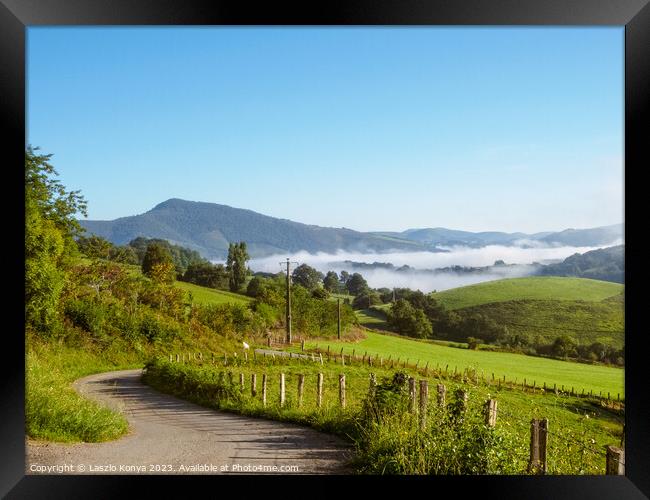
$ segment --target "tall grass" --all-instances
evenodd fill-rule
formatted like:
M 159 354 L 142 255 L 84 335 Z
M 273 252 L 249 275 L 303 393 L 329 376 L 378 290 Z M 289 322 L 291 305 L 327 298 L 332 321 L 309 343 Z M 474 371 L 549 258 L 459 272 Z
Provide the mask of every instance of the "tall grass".
M 47 353 L 32 349 L 27 355 L 26 388 L 26 433 L 33 438 L 65 442 L 99 442 L 117 438 L 128 431 L 128 423 L 123 415 L 79 395 L 70 385 L 75 378 L 92 372 L 110 369 L 108 365 L 91 354 L 81 351 L 73 353 L 66 349 L 58 350 L 59 357 L 56 352 Z
M 154 359 L 147 365 L 145 382 L 160 390 L 208 407 L 284 421 L 292 421 L 342 436 L 356 447 L 355 467 L 360 473 L 375 474 L 526 474 L 531 418 L 549 418 L 552 431 L 549 438 L 549 474 L 604 474 L 604 445 L 619 442 L 622 420 L 607 409 L 593 406 L 593 402 L 575 398 L 536 394 L 453 380 L 429 380 L 429 401 L 425 428 L 421 430 L 418 415 L 409 411 L 407 391 L 404 382 L 408 376 L 421 378 L 410 369 L 401 374 L 383 368 L 329 363 L 324 364 L 286 359 L 259 358 L 255 361 L 230 360 L 226 367 L 220 360 L 186 364 Z M 496 397 L 499 406 L 496 429 L 487 427 L 484 422 L 484 401 Z M 469 392 L 469 397 L 465 412 L 456 411 L 454 393 L 459 389 Z M 341 372 L 346 375 L 346 409 L 339 406 L 338 376 Z M 447 406 L 436 405 L 435 382 L 446 384 L 447 390 Z M 322 409 L 316 405 L 316 376 L 322 372 L 325 380 Z M 279 373 L 285 373 L 286 403 L 279 406 Z M 305 375 L 305 387 L 302 404 L 298 405 L 297 382 L 299 373 Z M 262 373 L 267 373 L 267 406 L 261 404 Z M 371 372 L 376 374 L 379 382 L 374 393 L 370 391 L 369 376 Z M 250 393 L 251 373 L 257 374 L 257 397 Z M 239 385 L 239 374 L 244 374 L 244 390 Z

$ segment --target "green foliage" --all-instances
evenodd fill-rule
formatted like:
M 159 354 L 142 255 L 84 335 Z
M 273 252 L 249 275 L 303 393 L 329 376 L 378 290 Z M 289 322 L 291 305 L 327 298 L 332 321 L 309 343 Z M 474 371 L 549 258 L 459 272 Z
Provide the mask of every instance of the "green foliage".
M 249 282 L 247 286 L 246 294 L 251 297 L 257 297 L 261 290 L 265 279 L 255 276 Z
M 369 288 L 367 282 L 360 273 L 354 273 L 345 281 L 345 286 L 348 292 L 352 295 L 358 295 Z M 344 276 L 343 271 L 341 274 L 342 278 Z
M 86 215 L 86 202 L 77 191 L 66 191 L 65 187 L 54 177 L 57 173 L 49 162 L 51 155 L 39 155 L 29 146 L 25 154 L 25 317 L 26 325 L 47 336 L 57 334 L 60 330 L 60 301 L 67 275 L 66 270 L 70 259 L 77 250 L 73 238 L 82 230 L 74 217 L 78 212 Z
M 321 285 L 323 278 L 323 274 L 307 264 L 301 264 L 292 272 L 292 279 L 295 284 L 302 286 L 310 290 L 313 290 L 317 288 Z
M 214 265 L 208 262 L 204 262 L 202 263 L 191 263 L 181 278 L 184 281 L 206 287 L 217 289 L 227 289 L 229 285 L 228 273 L 222 264 Z
M 92 234 L 90 237 L 84 237 L 82 236 L 77 239 L 77 245 L 80 251 L 89 258 L 108 259 L 114 246 L 111 242 L 101 237 Z
M 168 249 L 160 243 L 150 243 L 147 247 L 142 262 L 142 272 L 145 276 L 150 277 L 155 264 L 162 264 L 166 263 L 173 264 L 172 256 Z
M 154 244 L 158 245 L 167 250 L 175 266 L 177 274 L 183 275 L 191 264 L 209 264 L 197 251 L 181 246 L 171 244 L 168 240 L 157 238 L 151 238 L 137 237 L 129 242 L 127 246 L 137 254 L 138 261 L 141 265 L 149 245 Z
M 337 293 L 341 290 L 340 284 L 339 277 L 336 272 L 332 271 L 328 271 L 323 279 L 323 283 L 324 287 L 328 292 L 333 293 Z
M 231 292 L 238 292 L 245 282 L 248 275 L 248 270 L 246 266 L 246 263 L 250 258 L 247 252 L 246 242 L 243 241 L 238 243 L 230 243 L 229 246 L 228 255 L 226 263 L 226 268 L 229 278 L 229 287 Z
M 380 296 L 377 292 L 369 289 L 365 289 L 353 299 L 352 305 L 354 309 L 370 309 L 372 306 L 377 305 L 382 303 Z
M 388 314 L 388 323 L 397 331 L 405 335 L 418 338 L 426 338 L 430 336 L 432 332 L 431 324 L 425 315 L 422 309 L 415 308 L 406 299 L 400 299 L 395 302 Z

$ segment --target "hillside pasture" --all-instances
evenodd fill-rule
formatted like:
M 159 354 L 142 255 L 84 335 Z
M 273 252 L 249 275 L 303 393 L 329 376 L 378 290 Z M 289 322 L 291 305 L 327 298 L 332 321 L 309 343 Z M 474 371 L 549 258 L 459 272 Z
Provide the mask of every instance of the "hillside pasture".
M 515 278 L 492 281 L 452 289 L 431 294 L 432 296 L 442 303 L 447 309 L 460 309 L 490 303 L 517 300 L 563 300 L 597 302 L 622 293 L 624 289 L 623 285 L 615 283 L 589 279 L 560 277 L 527 277 L 525 278 Z

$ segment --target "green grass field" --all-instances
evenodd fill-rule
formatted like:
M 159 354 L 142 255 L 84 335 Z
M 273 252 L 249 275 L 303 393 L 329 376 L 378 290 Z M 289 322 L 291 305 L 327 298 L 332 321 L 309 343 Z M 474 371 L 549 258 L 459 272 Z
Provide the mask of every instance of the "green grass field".
M 576 391 L 593 391 L 597 395 L 601 390 L 605 396 L 609 392 L 614 398 L 618 393 L 623 398 L 624 371 L 618 368 L 563 361 L 511 353 L 478 351 L 442 346 L 434 343 L 415 340 L 368 331 L 367 338 L 357 342 L 317 341 L 307 341 L 305 347 L 326 350 L 329 344 L 332 353 L 339 353 L 342 347 L 345 354 L 352 354 L 353 350 L 359 355 L 368 354 L 394 360 L 398 358 L 402 361 L 409 360 L 410 364 L 419 361 L 419 366 L 424 366 L 428 362 L 431 368 L 438 366 L 443 369 L 448 365 L 449 371 L 462 371 L 466 368 L 473 368 L 491 378 L 493 372 L 496 378 L 501 378 L 505 375 L 507 381 L 523 382 L 524 377 L 529 384 L 534 381 L 539 388 L 545 383 L 552 388 L 554 383 L 569 390 L 574 386 Z
M 360 324 L 368 328 L 383 330 L 390 330 L 386 318 L 386 314 L 378 310 L 374 309 L 364 309 L 362 310 L 356 310 L 355 314 Z
M 554 277 L 525 277 L 491 281 L 435 293 L 432 295 L 449 309 L 458 309 L 490 303 L 514 300 L 577 300 L 597 302 L 619 294 L 624 291 L 624 286 L 616 283 L 580 278 Z
M 253 299 L 247 296 L 226 291 L 199 286 L 191 283 L 176 281 L 175 286 L 184 290 L 192 293 L 194 302 L 201 304 L 221 304 L 225 303 L 246 304 L 252 301 Z

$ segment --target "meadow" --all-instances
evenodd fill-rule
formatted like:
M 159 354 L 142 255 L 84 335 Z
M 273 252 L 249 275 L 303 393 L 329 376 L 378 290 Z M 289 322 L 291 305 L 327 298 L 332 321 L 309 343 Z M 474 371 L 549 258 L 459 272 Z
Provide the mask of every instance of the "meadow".
M 596 280 L 580 278 L 554 277 L 528 277 L 506 279 L 480 283 L 475 285 L 465 286 L 431 294 L 448 309 L 460 309 L 490 303 L 514 300 L 577 300 L 597 302 L 622 293 L 625 287 L 620 284 Z
M 332 353 L 340 353 L 342 348 L 345 354 L 380 356 L 384 359 L 400 360 L 412 363 L 419 362 L 419 366 L 446 368 L 451 371 L 462 371 L 468 368 L 477 370 L 491 378 L 493 373 L 496 379 L 506 377 L 506 380 L 521 383 L 525 378 L 529 384 L 535 382 L 539 388 L 545 383 L 551 387 L 555 384 L 580 391 L 615 395 L 619 394 L 624 399 L 624 371 L 620 368 L 563 361 L 512 353 L 475 350 L 443 346 L 433 342 L 421 341 L 371 331 L 367 331 L 367 338 L 356 342 L 329 340 L 307 340 L 304 347 L 308 350 L 315 349 L 326 352 L 329 346 Z

